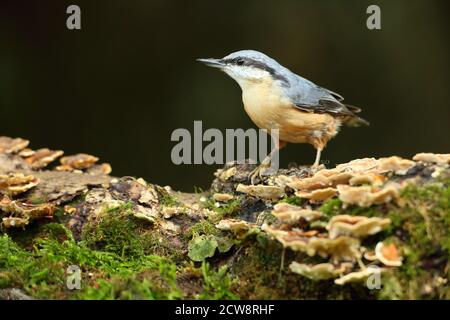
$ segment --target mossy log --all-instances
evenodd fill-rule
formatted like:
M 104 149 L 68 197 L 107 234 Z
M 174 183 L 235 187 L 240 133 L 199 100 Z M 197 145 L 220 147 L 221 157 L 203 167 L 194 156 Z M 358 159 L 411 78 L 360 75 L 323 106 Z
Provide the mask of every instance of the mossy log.
M 50 164 L 63 154 L 46 149 L 35 151 L 27 148 L 27 140 L 1 137 L 0 142 L 0 216 L 2 220 L 0 235 L 0 299 L 335 299 L 449 299 L 450 207 L 450 182 L 449 155 L 419 154 L 410 160 L 393 157 L 378 159 L 366 158 L 339 165 L 332 169 L 300 167 L 281 169 L 275 174 L 262 176 L 259 185 L 250 185 L 249 174 L 255 166 L 230 164 L 217 172 L 210 189 L 189 194 L 158 186 L 133 177 L 112 177 L 109 165 L 96 165 L 97 158 L 82 154 L 64 158 L 57 167 Z M 75 265 L 80 271 L 80 287 L 73 290 L 66 283 L 74 277 L 69 271 Z

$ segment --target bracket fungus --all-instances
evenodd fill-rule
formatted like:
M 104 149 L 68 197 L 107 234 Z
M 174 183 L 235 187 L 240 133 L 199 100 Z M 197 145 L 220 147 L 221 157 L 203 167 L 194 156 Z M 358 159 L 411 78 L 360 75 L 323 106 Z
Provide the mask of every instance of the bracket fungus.
M 272 200 L 276 200 L 282 198 L 285 194 L 284 189 L 276 186 L 260 185 L 249 185 L 239 184 L 236 189 L 237 192 L 241 192 L 250 195 L 250 196 L 259 197 L 263 199 Z
M 394 267 L 398 267 L 402 265 L 402 258 L 399 253 L 397 247 L 393 244 L 386 245 L 382 242 L 380 242 L 376 245 L 375 250 L 375 255 L 377 259 L 385 265 L 388 266 Z
M 327 188 L 314 190 L 312 191 L 298 191 L 294 194 L 299 197 L 307 199 L 311 202 L 313 203 L 322 202 L 330 199 L 337 195 L 337 191 L 335 188 L 329 187 Z
M 94 156 L 82 153 L 77 154 L 69 156 L 62 157 L 60 160 L 61 166 L 56 167 L 56 170 L 61 171 L 67 171 L 87 169 L 93 166 L 93 165 L 100 159 Z
M 22 173 L 12 173 L 8 175 L 0 175 L 0 191 L 8 195 L 13 196 L 23 193 L 33 188 L 38 185 L 39 181 L 32 175 L 25 175 Z
M 377 162 L 379 161 L 374 158 L 364 158 L 360 159 L 356 159 L 349 162 L 337 165 L 335 169 L 339 171 L 352 172 L 360 172 L 360 173 L 373 171 L 377 168 L 379 163 Z
M 413 161 L 396 156 L 390 156 L 392 157 L 381 158 L 377 161 L 379 162 L 378 167 L 378 171 L 381 172 L 393 172 L 399 175 L 404 175 L 411 168 L 415 165 L 415 162 Z
M 312 177 L 302 179 L 297 177 L 293 177 L 291 182 L 288 182 L 287 185 L 293 189 L 298 190 L 312 190 L 324 188 L 329 187 L 334 187 L 340 184 L 346 184 L 352 176 L 349 172 L 341 172 L 337 170 L 333 169 L 322 169 L 314 174 Z
M 254 227 L 256 227 L 256 224 L 253 224 L 243 220 L 235 219 L 222 219 L 217 225 L 216 223 L 216 228 L 223 230 L 230 231 L 236 234 L 242 233 L 245 232 Z
M 0 136 L 0 153 L 16 153 L 27 147 L 29 145 L 29 141 L 21 138 L 12 138 L 4 136 Z
M 362 239 L 368 236 L 373 235 L 381 231 L 390 225 L 391 220 L 387 218 L 370 217 L 370 218 L 362 216 L 338 215 L 331 218 L 326 228 L 329 232 L 330 238 L 336 238 L 342 235 L 350 236 Z
M 87 173 L 91 175 L 108 175 L 112 172 L 112 168 L 110 164 L 108 163 L 103 163 L 101 164 L 93 165 L 86 170 Z
M 398 195 L 398 188 L 391 186 L 385 186 L 384 188 L 380 189 L 365 185 L 361 186 L 357 186 L 339 185 L 337 188 L 339 194 L 339 198 L 344 204 L 349 205 L 358 205 L 362 207 L 368 207 L 374 204 L 381 204 L 389 202 L 396 198 Z
M 413 158 L 413 160 L 418 161 L 432 163 L 441 164 L 445 165 L 446 164 L 450 164 L 450 154 L 444 154 L 424 153 L 417 153 Z
M 362 282 L 367 280 L 370 276 L 377 274 L 382 274 L 380 273 L 384 271 L 384 269 L 374 266 L 370 266 L 366 268 L 359 271 L 354 272 L 350 273 L 344 275 L 339 278 L 335 279 L 334 283 L 338 285 L 344 285 L 348 283 Z
M 385 182 L 387 178 L 384 176 L 380 174 L 373 172 L 368 172 L 364 173 L 354 173 L 349 181 L 349 184 L 353 186 L 364 185 L 370 185 L 378 187 L 382 186 Z
M 303 264 L 293 261 L 289 266 L 290 270 L 295 273 L 299 274 L 309 279 L 316 281 L 322 280 L 326 280 L 338 277 L 349 270 L 353 267 L 353 263 L 343 263 L 336 265 L 329 263 L 322 263 L 314 265 Z
M 332 262 L 347 261 L 354 261 L 359 258 L 361 254 L 358 249 L 360 247 L 360 243 L 358 239 L 346 236 L 340 236 L 335 239 L 326 238 L 327 235 L 319 234 L 316 235 L 316 230 L 313 237 L 313 233 L 300 231 L 289 231 L 279 230 L 263 224 L 262 230 L 271 235 L 286 248 L 290 248 L 291 250 L 303 252 L 310 256 L 318 255 L 324 258 L 331 257 Z
M 17 153 L 20 157 L 25 158 L 33 156 L 33 155 L 37 152 L 29 148 L 26 148 Z
M 32 169 L 42 169 L 46 167 L 46 166 L 60 157 L 64 154 L 64 152 L 60 150 L 56 150 L 56 151 L 45 148 L 37 150 L 32 156 L 31 156 L 24 159 L 27 163 L 31 165 Z
M 324 215 L 319 211 L 309 209 L 305 209 L 297 206 L 286 203 L 279 203 L 274 206 L 274 209 L 271 214 L 283 222 L 288 223 L 295 223 L 302 219 L 303 219 L 309 222 L 314 221 L 321 218 Z
M 33 219 L 44 217 L 51 217 L 56 210 L 56 208 L 53 204 L 49 203 L 39 204 L 31 204 L 23 202 L 16 200 L 11 200 L 4 197 L 0 203 L 0 210 L 4 212 L 13 214 L 17 216 Z
M 2 223 L 1 225 L 6 228 L 14 228 L 21 227 L 23 228 L 29 224 L 29 219 L 25 218 L 13 217 L 5 217 L 7 218 L 2 218 Z
M 54 212 L 56 211 L 56 207 L 53 204 L 49 203 L 40 204 L 36 205 L 23 202 L 16 200 L 12 200 L 7 197 L 3 197 L 0 202 L 0 211 L 7 214 L 11 216 L 3 217 L 2 221 L 2 225 L 6 228 L 17 227 L 24 227 L 28 225 L 29 221 L 41 218 L 48 217 L 52 217 Z
M 226 202 L 230 201 L 234 199 L 234 196 L 232 194 L 224 193 L 216 193 L 213 195 L 213 199 L 216 201 L 222 202 Z

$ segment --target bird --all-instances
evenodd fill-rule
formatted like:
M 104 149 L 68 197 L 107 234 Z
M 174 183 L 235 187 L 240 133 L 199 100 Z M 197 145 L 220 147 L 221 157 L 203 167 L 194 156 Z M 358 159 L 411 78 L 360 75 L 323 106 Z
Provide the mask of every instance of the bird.
M 196 61 L 221 70 L 237 82 L 242 91 L 242 99 L 245 111 L 254 123 L 260 128 L 265 130 L 270 134 L 278 130 L 278 142 L 275 143 L 275 147 L 256 169 L 251 172 L 251 183 L 254 184 L 259 177 L 262 181 L 261 174 L 270 163 L 274 154 L 289 143 L 309 143 L 316 149 L 316 157 L 311 169 L 317 170 L 320 165 L 321 154 L 330 139 L 337 135 L 341 125 L 355 126 L 370 125 L 367 121 L 357 115 L 362 109 L 343 102 L 344 98 L 340 94 L 324 88 L 294 73 L 264 53 L 253 50 L 241 50 L 232 53 L 222 58 L 201 58 Z

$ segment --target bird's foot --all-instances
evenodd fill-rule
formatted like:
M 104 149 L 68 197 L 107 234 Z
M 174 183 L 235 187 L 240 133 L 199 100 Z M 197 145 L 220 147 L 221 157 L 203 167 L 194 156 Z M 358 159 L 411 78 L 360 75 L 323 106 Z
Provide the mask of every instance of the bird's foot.
M 255 168 L 254 170 L 250 172 L 249 177 L 250 181 L 252 185 L 255 185 L 259 178 L 260 182 L 264 181 L 263 180 L 262 174 L 263 175 L 265 170 L 266 170 L 270 167 L 270 163 L 268 164 L 262 163 L 262 164 Z

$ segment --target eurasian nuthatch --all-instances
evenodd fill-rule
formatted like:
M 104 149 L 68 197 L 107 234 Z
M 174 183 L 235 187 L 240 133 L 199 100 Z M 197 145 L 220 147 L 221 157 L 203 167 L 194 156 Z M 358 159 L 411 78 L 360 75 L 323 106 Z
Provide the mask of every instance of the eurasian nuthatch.
M 252 176 L 252 184 L 256 176 L 260 175 L 261 169 L 269 164 L 273 153 L 288 143 L 310 143 L 317 151 L 313 168 L 319 167 L 321 152 L 329 140 L 337 134 L 341 124 L 355 126 L 369 123 L 356 115 L 361 109 L 343 103 L 343 96 L 321 87 L 308 80 L 297 75 L 281 65 L 275 60 L 260 52 L 251 50 L 242 50 L 231 54 L 221 59 L 197 59 L 207 65 L 219 68 L 236 80 L 241 87 L 244 107 L 248 115 L 257 126 L 270 132 L 274 129 L 278 129 L 279 139 L 277 147 L 272 151 L 255 171 Z

